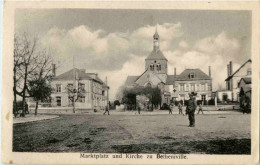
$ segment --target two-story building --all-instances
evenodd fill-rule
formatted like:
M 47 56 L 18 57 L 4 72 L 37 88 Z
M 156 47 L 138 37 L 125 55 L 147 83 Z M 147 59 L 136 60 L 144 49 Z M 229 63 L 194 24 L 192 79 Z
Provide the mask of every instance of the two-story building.
M 249 77 L 251 79 L 251 73 L 252 75 L 251 64 L 252 63 L 251 58 L 244 63 L 234 72 L 233 71 L 233 64 L 231 60 L 227 66 L 227 77 L 225 81 L 226 81 L 226 89 L 224 90 L 218 90 L 217 93 L 218 100 L 222 102 L 229 101 L 231 101 L 238 102 L 239 100 L 240 87 L 239 84 L 242 78 L 246 78 L 246 83 Z M 250 83 L 251 83 L 251 81 L 250 79 Z
M 53 90 L 51 95 L 52 99 L 52 107 L 69 107 L 73 106 L 72 96 L 76 99 L 75 103 L 75 107 L 81 109 L 103 109 L 108 103 L 108 94 L 109 88 L 106 83 L 101 80 L 96 73 L 86 73 L 84 69 L 80 69 L 74 68 L 60 75 L 54 77 L 51 83 Z
M 212 86 L 211 69 L 209 66 L 209 75 L 205 74 L 204 72 L 199 69 L 186 69 L 180 74 L 175 76 L 175 80 L 172 87 L 172 96 L 173 100 L 178 100 L 176 101 L 184 100 L 188 100 L 189 98 L 189 93 L 194 92 L 198 93 L 197 94 L 197 100 L 203 100 L 204 102 L 209 100 L 211 99 L 212 91 Z

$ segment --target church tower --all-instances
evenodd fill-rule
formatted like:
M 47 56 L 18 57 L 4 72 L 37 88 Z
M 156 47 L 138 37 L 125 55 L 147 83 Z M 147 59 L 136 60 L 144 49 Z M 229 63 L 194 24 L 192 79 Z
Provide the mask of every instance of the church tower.
M 153 49 L 149 56 L 145 59 L 145 69 L 151 72 L 158 74 L 167 74 L 167 63 L 168 61 L 160 50 L 160 37 L 157 31 L 157 27 L 156 26 L 155 34 L 153 36 Z
M 159 36 L 157 31 L 157 27 L 156 25 L 156 30 L 154 35 L 153 36 L 153 42 L 154 50 L 159 50 Z

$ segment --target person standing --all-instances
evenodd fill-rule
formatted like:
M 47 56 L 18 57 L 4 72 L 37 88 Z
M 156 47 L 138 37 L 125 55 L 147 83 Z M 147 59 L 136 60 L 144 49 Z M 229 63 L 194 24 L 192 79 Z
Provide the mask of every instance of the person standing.
M 169 114 L 172 114 L 172 111 L 174 107 L 173 104 L 170 104 L 169 107 Z
M 190 99 L 188 100 L 186 110 L 186 114 L 188 114 L 189 122 L 189 127 L 195 127 L 195 118 L 194 114 L 197 106 L 196 103 L 195 97 L 197 94 L 193 92 L 189 94 Z
M 109 109 L 107 105 L 105 108 L 105 112 L 103 114 L 104 116 L 107 112 L 109 116 L 110 114 L 109 113 Z
M 180 101 L 178 105 L 179 113 L 179 114 L 183 114 L 183 111 L 182 113 L 183 109 L 183 106 L 181 102 Z
M 141 109 L 139 105 L 137 109 L 138 110 L 138 114 L 140 114 Z
M 200 111 L 201 112 L 202 112 L 203 115 L 203 110 L 201 102 L 199 105 L 198 115 Z

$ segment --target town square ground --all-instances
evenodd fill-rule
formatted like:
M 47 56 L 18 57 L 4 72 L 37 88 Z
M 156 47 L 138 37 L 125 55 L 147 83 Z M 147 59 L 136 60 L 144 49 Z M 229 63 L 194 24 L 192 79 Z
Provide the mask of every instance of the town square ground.
M 207 113 L 196 115 L 196 127 L 192 128 L 188 127 L 188 116 L 178 115 L 176 111 L 173 115 L 167 115 L 168 111 L 152 112 L 141 112 L 141 116 L 134 112 L 121 112 L 115 113 L 111 111 L 109 116 L 101 113 L 81 114 L 62 114 L 58 117 L 52 119 L 33 122 L 21 123 L 14 124 L 13 129 L 13 152 L 71 152 L 112 153 L 177 153 L 208 154 L 250 154 L 251 147 L 250 128 L 250 114 L 243 114 L 238 112 L 218 113 Z

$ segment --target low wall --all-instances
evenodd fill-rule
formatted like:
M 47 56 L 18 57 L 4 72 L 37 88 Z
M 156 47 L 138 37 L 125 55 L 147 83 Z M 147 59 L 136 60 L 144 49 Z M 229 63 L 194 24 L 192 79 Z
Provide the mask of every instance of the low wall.
M 37 113 L 40 114 L 73 114 L 73 110 L 72 107 L 58 107 L 60 108 L 54 107 L 42 107 L 38 109 Z M 76 108 L 75 114 L 76 113 L 92 113 L 95 111 L 92 109 L 84 109 Z M 35 109 L 34 108 L 30 108 L 29 112 L 31 113 L 35 113 Z M 101 111 L 103 110 L 98 110 Z

